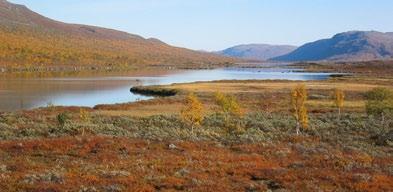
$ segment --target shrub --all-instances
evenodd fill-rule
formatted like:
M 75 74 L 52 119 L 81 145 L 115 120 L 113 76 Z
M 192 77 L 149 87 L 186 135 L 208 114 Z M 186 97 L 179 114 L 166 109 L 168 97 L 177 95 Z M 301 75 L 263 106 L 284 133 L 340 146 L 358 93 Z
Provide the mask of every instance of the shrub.
M 244 115 L 244 113 L 239 103 L 235 97 L 223 94 L 224 93 L 217 92 L 215 95 L 216 104 L 219 106 L 220 110 L 219 112 L 224 118 L 225 127 L 227 128 L 227 132 L 231 134 L 235 134 L 236 135 L 244 131 L 242 126 L 241 125 L 241 119 Z
M 59 124 L 62 128 L 64 127 L 69 118 L 68 114 L 66 113 L 61 113 L 57 115 L 57 120 Z
M 342 109 L 344 105 L 345 95 L 344 91 L 340 89 L 335 89 L 334 94 L 334 103 L 338 111 L 338 119 L 342 118 L 341 117 L 341 109 Z
M 90 121 L 90 115 L 88 111 L 82 108 L 81 108 L 79 113 L 79 117 L 83 123 L 89 123 Z M 85 135 L 85 127 L 83 127 L 82 130 L 82 135 Z
M 380 116 L 381 120 L 381 123 L 384 124 L 385 122 L 385 117 L 388 115 L 392 115 L 393 113 L 393 93 L 391 90 L 384 88 L 376 88 L 366 93 L 366 101 L 367 99 L 366 106 L 366 111 L 368 115 L 371 115 Z
M 308 94 L 306 89 L 306 85 L 301 84 L 299 85 L 298 85 L 292 90 L 291 95 L 292 113 L 294 117 L 296 120 L 296 133 L 299 134 L 301 126 L 304 130 L 308 128 L 309 119 L 308 121 L 308 112 L 306 107 L 305 104 L 307 100 Z
M 90 115 L 88 111 L 82 108 L 81 108 L 79 113 L 79 117 L 82 122 L 86 123 L 90 122 Z
M 204 118 L 204 110 L 203 105 L 199 100 L 195 94 L 191 93 L 186 97 L 186 98 L 184 102 L 184 107 L 181 111 L 181 117 L 186 123 L 190 124 L 192 132 L 193 132 L 194 126 L 196 126 L 200 125 Z
M 239 103 L 235 97 L 223 94 L 224 93 L 217 92 L 215 95 L 216 104 L 219 106 L 222 113 L 228 116 L 233 116 L 240 117 L 244 115 L 243 111 L 241 108 Z

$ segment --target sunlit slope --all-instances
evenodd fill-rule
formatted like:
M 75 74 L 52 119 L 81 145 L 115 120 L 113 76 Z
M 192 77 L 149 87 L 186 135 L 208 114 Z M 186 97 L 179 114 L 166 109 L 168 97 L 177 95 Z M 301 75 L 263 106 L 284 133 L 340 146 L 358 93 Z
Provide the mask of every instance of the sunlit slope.
M 4 0 L 0 0 L 0 66 L 28 67 L 65 66 L 121 66 L 128 67 L 132 66 L 165 65 L 199 66 L 221 64 L 235 61 L 233 59 L 171 46 L 164 43 L 156 39 L 146 39 L 136 35 L 109 29 L 83 25 L 68 24 L 52 20 L 36 13 L 23 6 L 10 3 Z

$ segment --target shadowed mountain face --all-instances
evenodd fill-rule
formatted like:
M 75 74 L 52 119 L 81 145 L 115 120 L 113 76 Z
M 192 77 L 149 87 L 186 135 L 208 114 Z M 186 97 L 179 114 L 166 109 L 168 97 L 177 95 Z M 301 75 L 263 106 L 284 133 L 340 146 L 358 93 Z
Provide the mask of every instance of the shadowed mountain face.
M 139 36 L 115 30 L 91 26 L 74 24 L 69 24 L 53 20 L 40 15 L 30 10 L 26 6 L 10 3 L 5 0 L 0 0 L 0 42 L 3 44 L 0 47 L 0 65 L 11 66 L 32 65 L 30 66 L 63 65 L 100 65 L 109 66 L 119 65 L 124 66 L 145 65 L 206 65 L 233 62 L 236 60 L 208 53 L 203 53 L 182 48 L 173 47 L 168 45 L 157 39 L 145 39 Z
M 340 33 L 329 39 L 325 39 L 303 45 L 294 51 L 288 54 L 274 58 L 273 60 L 284 61 L 308 61 L 331 60 L 360 60 L 391 59 L 393 56 L 393 33 L 384 33 L 373 31 L 352 31 L 350 32 Z
M 250 44 L 246 45 L 241 45 L 229 48 L 215 53 L 225 56 L 235 57 L 237 58 L 255 60 L 266 60 L 279 56 L 287 54 L 291 52 L 297 48 L 298 47 L 286 45 L 277 45 L 257 44 Z

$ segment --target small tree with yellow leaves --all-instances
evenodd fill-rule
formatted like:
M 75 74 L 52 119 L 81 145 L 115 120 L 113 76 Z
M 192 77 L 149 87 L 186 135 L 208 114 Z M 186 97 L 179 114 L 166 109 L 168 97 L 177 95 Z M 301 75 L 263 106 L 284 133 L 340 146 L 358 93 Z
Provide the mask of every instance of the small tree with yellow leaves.
M 229 120 L 232 117 L 241 118 L 244 114 L 244 112 L 236 98 L 233 96 L 231 96 L 218 92 L 215 95 L 216 104 L 218 105 L 221 113 L 223 114 L 225 123 L 226 123 L 228 127 L 230 125 Z M 236 127 L 234 130 L 232 126 L 229 127 L 232 127 L 231 131 L 235 130 L 239 131 L 243 130 L 242 129 L 240 125 L 240 121 L 236 121 Z
M 181 113 L 180 115 L 184 122 L 188 123 L 191 127 L 191 130 L 193 134 L 193 131 L 195 126 L 199 126 L 202 122 L 204 118 L 204 111 L 203 104 L 201 103 L 196 95 L 192 93 L 191 93 L 186 97 L 184 105 L 185 103 L 185 105 L 183 109 L 182 108 Z
M 86 123 L 90 122 L 90 115 L 88 111 L 82 108 L 80 108 L 79 117 L 82 122 Z M 82 135 L 85 135 L 85 128 L 83 128 L 82 131 Z
M 88 111 L 82 108 L 80 108 L 79 117 L 81 121 L 85 122 L 89 122 L 90 120 L 90 115 Z
M 334 93 L 333 97 L 334 95 L 334 104 L 336 107 L 338 111 L 338 119 L 342 118 L 341 117 L 341 113 L 343 106 L 344 108 L 345 95 L 344 91 L 340 89 L 335 89 Z
M 232 116 L 240 117 L 244 115 L 242 108 L 241 108 L 239 103 L 235 97 L 223 94 L 224 93 L 217 92 L 215 95 L 215 99 L 217 104 L 220 108 L 221 112 L 225 114 L 225 115 Z
M 299 134 L 300 130 L 300 128 L 307 129 L 309 121 L 308 117 L 308 113 L 307 109 L 305 105 L 306 101 L 307 101 L 308 95 L 305 84 L 300 84 L 295 87 L 291 92 L 291 99 L 292 111 L 294 118 L 295 116 L 296 124 L 296 131 L 297 135 Z

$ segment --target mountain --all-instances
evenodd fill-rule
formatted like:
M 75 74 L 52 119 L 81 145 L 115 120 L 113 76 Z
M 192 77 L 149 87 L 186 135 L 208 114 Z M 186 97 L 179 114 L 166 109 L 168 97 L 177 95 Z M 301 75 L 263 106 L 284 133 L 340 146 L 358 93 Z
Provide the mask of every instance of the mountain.
M 25 6 L 11 3 L 5 0 L 0 0 L 0 67 L 32 69 L 43 68 L 50 66 L 74 66 L 109 67 L 113 66 L 130 67 L 139 67 L 153 65 L 173 65 L 186 67 L 199 66 L 203 66 L 235 62 L 236 60 L 232 58 L 224 57 L 209 53 L 203 53 L 183 48 L 173 47 L 155 38 L 146 39 L 140 36 L 115 30 L 92 26 L 75 24 L 68 24 L 50 19 L 32 11 Z
M 297 48 L 298 47 L 286 45 L 278 45 L 258 44 L 249 44 L 245 45 L 241 45 L 235 46 L 221 51 L 215 52 L 220 55 L 239 58 L 243 59 L 256 60 L 266 60 L 279 56 L 287 54 L 291 52 Z
M 306 44 L 300 47 L 294 51 L 286 55 L 280 56 L 272 59 L 279 61 L 313 61 L 328 60 L 359 61 L 366 60 L 389 59 L 393 59 L 393 33 L 385 33 L 373 31 L 349 31 L 351 32 L 340 33 L 329 39 L 325 39 Z

